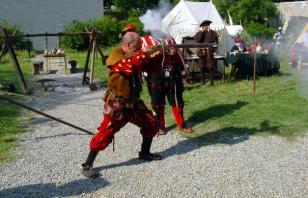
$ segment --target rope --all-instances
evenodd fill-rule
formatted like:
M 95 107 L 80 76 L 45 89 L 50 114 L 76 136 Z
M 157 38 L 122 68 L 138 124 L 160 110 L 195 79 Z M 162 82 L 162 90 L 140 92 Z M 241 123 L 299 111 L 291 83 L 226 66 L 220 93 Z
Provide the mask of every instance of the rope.
M 161 45 L 162 45 L 163 58 L 161 64 L 162 70 L 164 68 L 165 56 L 165 49 L 164 40 L 163 40 Z

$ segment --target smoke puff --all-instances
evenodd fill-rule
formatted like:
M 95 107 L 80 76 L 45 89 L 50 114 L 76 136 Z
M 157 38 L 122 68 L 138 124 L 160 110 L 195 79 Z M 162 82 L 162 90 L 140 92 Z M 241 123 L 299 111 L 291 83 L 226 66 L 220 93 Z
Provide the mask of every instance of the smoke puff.
M 159 3 L 158 7 L 156 9 L 148 10 L 146 12 L 143 16 L 139 17 L 140 21 L 143 23 L 144 27 L 143 31 L 161 31 L 162 27 L 162 26 L 161 22 L 164 16 L 171 10 L 172 6 L 171 4 L 163 0 L 161 0 Z
M 147 10 L 145 15 L 144 15 L 139 18 L 142 23 L 143 23 L 144 27 L 144 31 L 150 31 L 157 30 L 161 30 L 161 22 L 162 18 L 160 13 L 151 10 Z

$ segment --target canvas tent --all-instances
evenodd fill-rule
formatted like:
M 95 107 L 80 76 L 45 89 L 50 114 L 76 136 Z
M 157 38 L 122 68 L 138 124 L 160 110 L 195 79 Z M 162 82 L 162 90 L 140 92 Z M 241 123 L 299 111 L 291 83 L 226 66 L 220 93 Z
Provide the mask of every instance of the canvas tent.
M 219 49 L 220 53 L 227 51 L 228 53 L 234 44 L 233 38 L 238 34 L 242 33 L 244 29 L 243 29 L 242 25 L 227 25 L 223 19 L 218 12 L 215 6 L 212 1 L 208 2 L 193 2 L 181 0 L 162 20 L 162 31 L 170 35 L 174 38 L 177 43 L 182 43 L 184 37 L 192 37 L 199 30 L 199 26 L 203 20 L 208 20 L 212 21 L 210 28 L 218 32 L 220 39 Z
M 212 2 L 191 2 L 182 0 L 162 19 L 162 31 L 173 36 L 178 44 L 180 43 L 182 38 L 192 36 L 198 31 L 199 26 L 202 21 L 207 20 L 212 21 L 211 28 L 216 31 L 224 29 L 225 25 L 224 21 L 219 14 L 217 10 Z
M 233 37 L 237 37 L 236 36 L 241 34 L 244 29 L 243 29 L 242 25 L 229 25 L 225 26 L 225 27 L 229 35 Z
M 297 38 L 295 42 L 296 43 L 302 43 L 304 47 L 308 48 L 308 22 L 302 30 L 300 34 Z
M 210 28 L 218 33 L 219 37 L 218 52 L 219 55 L 223 55 L 231 49 L 234 44 L 234 42 L 230 35 L 227 32 L 225 21 L 222 18 L 218 12 L 215 6 L 212 2 L 193 2 L 181 0 L 162 20 L 162 31 L 170 35 L 174 38 L 177 43 L 182 43 L 184 38 L 189 37 L 193 37 L 198 30 L 200 25 L 203 20 L 208 20 L 212 21 Z

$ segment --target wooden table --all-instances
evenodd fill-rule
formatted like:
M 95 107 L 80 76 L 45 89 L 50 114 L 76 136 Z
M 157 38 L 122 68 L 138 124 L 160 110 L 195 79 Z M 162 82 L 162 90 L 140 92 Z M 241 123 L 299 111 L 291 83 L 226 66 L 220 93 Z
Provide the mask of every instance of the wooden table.
M 227 55 L 226 62 L 229 64 L 235 64 L 238 69 L 238 73 L 239 77 L 244 78 L 245 78 L 253 76 L 254 54 L 246 53 L 230 53 L 228 54 Z M 278 57 L 274 54 L 268 53 L 270 54 L 257 53 L 256 56 L 256 74 L 259 76 L 266 76 L 274 74 L 279 73 L 280 65 Z
M 62 64 L 63 62 L 64 66 L 64 73 L 67 74 L 67 61 L 66 54 L 46 54 L 44 55 L 43 56 L 45 60 L 44 61 L 44 70 L 46 73 L 47 75 L 49 72 L 49 70 L 51 66 L 51 64 L 55 64 L 50 60 L 54 59 L 56 59 L 59 61 L 55 63 Z M 63 60 L 63 61 L 60 60 L 64 59 Z

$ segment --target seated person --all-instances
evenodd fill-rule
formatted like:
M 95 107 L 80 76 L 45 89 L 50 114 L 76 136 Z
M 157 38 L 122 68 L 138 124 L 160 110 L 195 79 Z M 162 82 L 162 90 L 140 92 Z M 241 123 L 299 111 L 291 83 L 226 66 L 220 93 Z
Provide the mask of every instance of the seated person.
M 244 41 L 239 37 L 238 37 L 234 39 L 235 44 L 231 49 L 231 53 L 239 53 L 246 52 L 247 50 L 244 44 Z M 235 62 L 233 65 L 232 63 L 232 66 L 230 74 L 231 75 L 235 77 L 238 67 Z
M 231 48 L 231 52 L 246 52 L 247 50 L 244 43 L 243 39 L 238 36 L 238 37 L 234 39 L 235 45 Z

